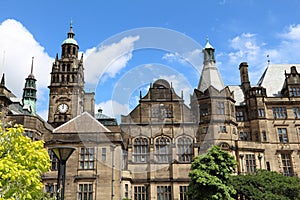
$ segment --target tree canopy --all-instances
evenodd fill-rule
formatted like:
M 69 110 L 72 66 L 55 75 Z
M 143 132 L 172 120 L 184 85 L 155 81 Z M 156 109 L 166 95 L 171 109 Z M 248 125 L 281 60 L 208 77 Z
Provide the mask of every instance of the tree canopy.
M 236 169 L 237 163 L 234 157 L 227 152 L 222 150 L 219 146 L 212 146 L 206 153 L 195 158 L 191 166 L 191 171 L 189 175 L 191 179 L 188 192 L 188 196 L 192 199 L 197 199 L 210 200 L 217 199 L 230 200 L 235 198 L 231 197 L 236 193 L 235 189 L 229 184 L 231 175 Z
M 257 200 L 265 199 L 280 200 L 293 200 L 300 199 L 300 179 L 296 177 L 292 177 L 284 176 L 278 173 L 265 170 L 259 170 L 252 174 L 233 176 L 231 179 L 231 183 L 234 187 L 238 194 L 242 196 L 246 199 Z
M 6 128 L 4 131 L 0 126 L 0 200 L 13 200 L 18 199 L 22 200 L 31 199 L 42 199 L 44 195 L 42 191 L 41 174 L 49 170 L 50 166 L 50 159 L 46 149 L 44 147 L 43 141 L 33 141 L 28 137 L 24 136 L 24 128 L 20 125 L 16 125 L 11 128 Z

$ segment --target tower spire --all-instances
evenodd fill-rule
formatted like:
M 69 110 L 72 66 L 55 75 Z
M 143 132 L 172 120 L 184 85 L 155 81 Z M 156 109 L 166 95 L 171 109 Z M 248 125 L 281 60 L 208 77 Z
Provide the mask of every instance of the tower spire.
M 209 42 L 209 40 L 207 36 L 206 39 L 206 44 L 203 50 L 204 60 L 203 65 L 204 63 L 200 79 L 198 86 L 198 90 L 202 91 L 203 93 L 208 87 L 212 86 L 218 90 L 220 91 L 221 90 L 225 87 L 222 79 L 220 75 L 217 67 L 215 62 L 214 53 L 215 49 L 214 48 Z
M 75 35 L 73 31 L 73 24 L 71 19 L 70 24 L 70 29 L 68 33 L 68 38 L 74 38 Z
M 34 57 L 32 57 L 31 70 L 29 76 L 27 77 L 25 81 L 25 85 L 23 89 L 23 99 L 22 97 L 23 107 L 24 109 L 28 109 L 31 113 L 31 114 L 36 115 L 36 91 L 37 93 L 36 86 L 36 80 L 33 74 L 33 69 Z
M 33 69 L 34 57 L 32 57 L 31 71 L 28 77 L 29 78 L 33 78 L 34 80 Z

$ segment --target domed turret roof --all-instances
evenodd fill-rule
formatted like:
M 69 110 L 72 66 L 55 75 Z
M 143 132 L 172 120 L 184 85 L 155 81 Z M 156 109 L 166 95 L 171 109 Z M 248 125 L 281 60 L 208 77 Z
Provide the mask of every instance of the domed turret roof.
M 67 39 L 63 41 L 62 45 L 67 44 L 73 44 L 78 46 L 78 44 L 76 40 L 72 38 L 67 38 Z

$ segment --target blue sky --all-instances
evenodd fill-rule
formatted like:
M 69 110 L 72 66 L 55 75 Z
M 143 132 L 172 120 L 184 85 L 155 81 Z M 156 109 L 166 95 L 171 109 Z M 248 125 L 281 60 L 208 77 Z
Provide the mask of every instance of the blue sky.
M 16 1 L 12 0 L 1 2 L 0 17 L 0 50 L 2 69 L 6 75 L 6 84 L 17 96 L 21 97 L 24 82 L 30 71 L 31 57 L 35 56 L 34 71 L 38 86 L 38 113 L 47 120 L 49 74 L 56 52 L 60 54 L 62 41 L 66 38 L 69 27 L 70 20 L 72 20 L 76 39 L 84 56 L 85 61 L 86 79 L 87 90 L 96 92 L 96 109 L 101 106 L 106 114 L 117 116 L 128 113 L 137 103 L 140 89 L 145 96 L 150 83 L 159 78 L 164 78 L 171 82 L 178 95 L 182 93 L 188 105 L 189 95 L 197 85 L 200 77 L 202 57 L 201 50 L 208 36 L 211 44 L 215 47 L 217 64 L 225 85 L 238 85 L 240 80 L 238 66 L 241 62 L 248 61 L 251 82 L 254 86 L 267 65 L 268 55 L 271 63 L 299 63 L 300 53 L 300 0 L 213 0 L 209 1 L 193 0 L 188 1 L 170 0 L 157 0 L 147 1 L 143 0 L 111 1 L 60 1 L 56 0 L 48 1 Z M 143 40 L 149 33 L 153 34 L 147 40 Z M 171 36 L 159 37 L 164 33 Z M 93 55 L 99 56 L 94 59 Z

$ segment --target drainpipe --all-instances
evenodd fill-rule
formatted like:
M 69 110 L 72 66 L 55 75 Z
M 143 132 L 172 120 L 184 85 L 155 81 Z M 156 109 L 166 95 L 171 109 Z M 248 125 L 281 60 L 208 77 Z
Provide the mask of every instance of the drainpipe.
M 115 147 L 115 145 L 111 145 L 112 157 L 112 164 L 111 162 L 112 166 L 112 178 L 111 176 L 112 181 L 111 194 L 111 200 L 114 200 L 114 166 L 115 168 L 114 163 L 114 153 L 116 145 Z

